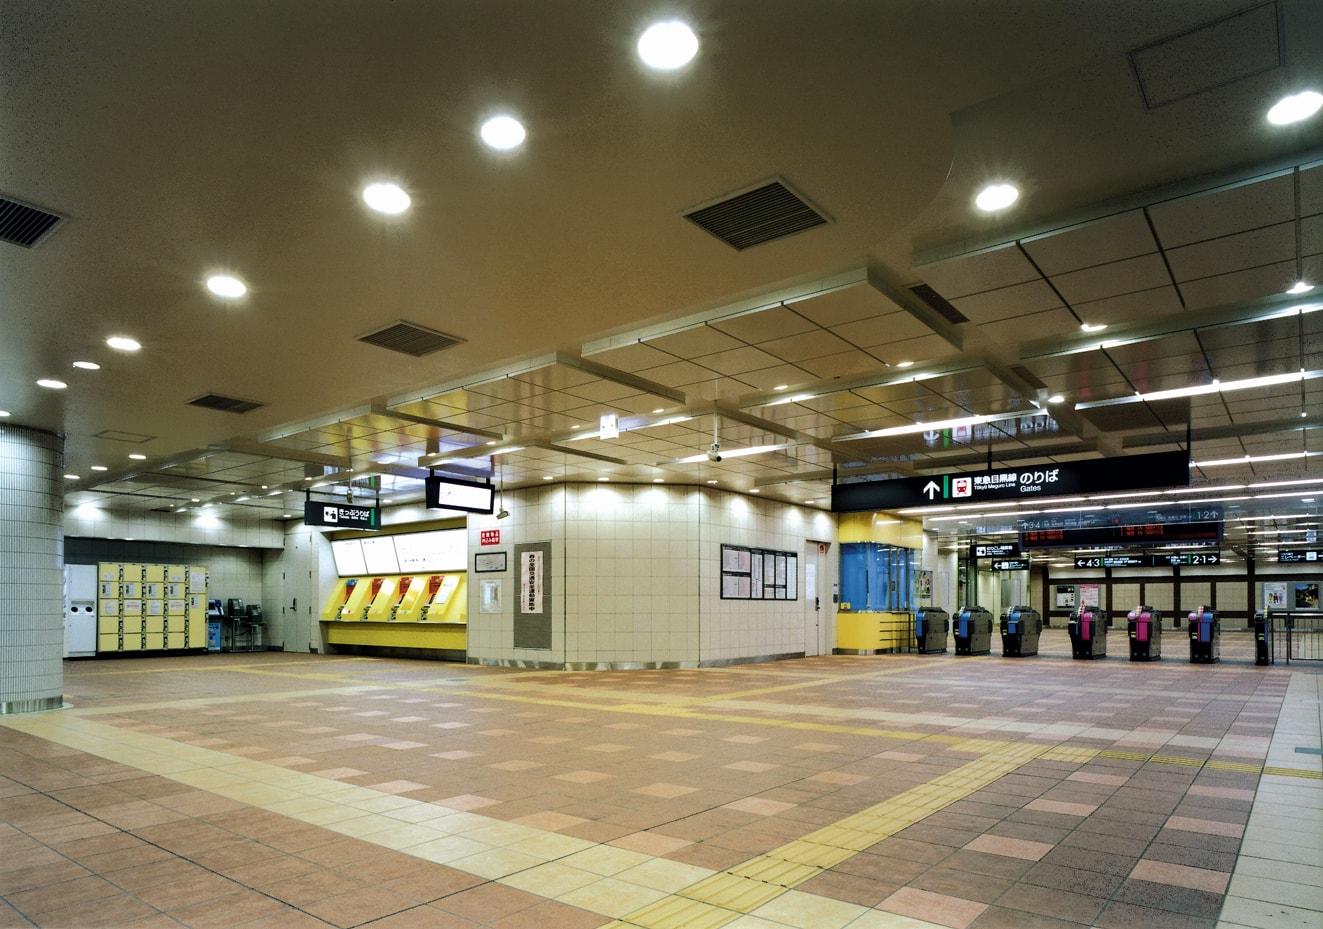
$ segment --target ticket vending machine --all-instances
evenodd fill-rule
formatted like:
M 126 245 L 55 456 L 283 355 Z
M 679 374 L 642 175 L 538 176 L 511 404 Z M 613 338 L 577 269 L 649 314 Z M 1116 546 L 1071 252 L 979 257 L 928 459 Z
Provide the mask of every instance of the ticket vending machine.
M 418 576 L 402 578 L 398 599 L 392 611 L 391 622 L 415 622 L 419 621 L 422 608 L 426 602 L 426 594 L 431 582 L 431 578 Z
M 945 653 L 947 648 L 949 625 L 949 615 L 945 610 L 935 607 L 921 607 L 915 614 L 915 637 L 918 651 L 923 654 L 938 653 Z
M 463 621 L 461 612 L 450 608 L 452 597 L 459 588 L 464 575 L 450 574 L 432 578 L 427 589 L 432 590 L 432 582 L 437 582 L 434 591 L 420 613 L 420 621 L 427 622 Z
M 403 588 L 407 590 L 406 584 L 409 578 L 384 577 L 373 579 L 373 584 L 377 589 L 367 607 L 363 619 L 374 622 L 385 622 L 391 620 L 393 616 L 394 608 L 398 603 L 397 591 Z
M 1130 611 L 1127 617 L 1127 624 L 1131 661 L 1152 661 L 1161 659 L 1161 618 L 1159 612 L 1151 606 L 1141 605 Z
M 1099 612 L 1090 607 L 1085 608 L 1071 615 L 1068 622 L 1068 631 L 1072 646 L 1072 658 L 1077 659 L 1091 659 L 1105 657 L 1108 625 Z
M 1000 626 L 1003 648 L 1003 656 L 1008 657 L 1028 657 L 1037 655 L 1042 628 L 1041 614 L 1027 606 L 1014 606 L 1000 616 Z
M 1206 606 L 1201 605 L 1187 615 L 1190 647 L 1190 663 L 1214 663 L 1220 661 L 1220 623 L 1216 611 Z
M 955 641 L 955 655 L 960 656 L 965 655 L 972 656 L 990 654 L 993 622 L 992 614 L 980 606 L 967 606 L 958 613 L 952 625 L 952 631 Z

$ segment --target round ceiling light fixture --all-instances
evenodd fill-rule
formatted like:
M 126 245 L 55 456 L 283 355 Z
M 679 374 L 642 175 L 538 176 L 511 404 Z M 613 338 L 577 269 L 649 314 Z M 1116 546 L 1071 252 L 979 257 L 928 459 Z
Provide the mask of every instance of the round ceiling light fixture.
M 60 390 L 67 388 L 67 384 L 57 379 L 49 378 L 43 378 L 36 381 L 37 385 L 47 389 Z
M 502 151 L 511 151 L 521 146 L 526 137 L 526 130 L 518 120 L 508 114 L 501 114 L 488 118 L 480 127 L 480 135 L 486 145 L 493 150 Z
M 407 211 L 411 204 L 411 198 L 399 185 L 392 182 L 376 182 L 365 187 L 362 192 L 363 201 L 373 210 L 384 215 L 397 215 Z
M 141 348 L 141 344 L 134 339 L 122 336 L 113 336 L 106 339 L 106 344 L 110 347 L 117 350 L 129 352 L 136 352 Z
M 975 202 L 977 208 L 984 212 L 996 212 L 1008 208 L 1018 199 L 1019 193 L 1017 188 L 1009 184 L 993 184 L 984 188 L 977 196 Z
M 247 292 L 247 286 L 238 278 L 229 274 L 214 274 L 207 278 L 206 285 L 209 291 L 215 295 L 227 299 L 236 299 L 244 296 Z
M 1297 295 L 1309 292 L 1314 289 L 1315 286 L 1303 280 L 1297 280 L 1289 289 L 1284 292 L 1291 295 Z
M 86 361 L 76 361 L 72 363 L 73 367 L 78 369 L 95 371 L 100 369 L 100 365 L 94 362 Z
M 1268 121 L 1276 125 L 1287 125 L 1307 119 L 1323 108 L 1323 94 L 1311 90 L 1284 97 L 1269 110 L 1267 116 Z
M 637 52 L 644 64 L 656 70 L 671 71 L 681 68 L 694 58 L 698 49 L 698 39 L 690 26 L 681 20 L 655 23 L 643 32 L 637 43 Z

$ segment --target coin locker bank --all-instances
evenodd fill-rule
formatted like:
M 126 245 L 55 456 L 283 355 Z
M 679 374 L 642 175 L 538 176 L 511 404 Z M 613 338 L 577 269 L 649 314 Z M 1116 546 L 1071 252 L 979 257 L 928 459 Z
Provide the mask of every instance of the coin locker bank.
M 467 652 L 467 533 L 462 528 L 370 537 L 333 539 L 331 545 L 338 577 L 324 604 L 321 615 L 324 641 L 331 652 L 398 654 L 464 660 Z

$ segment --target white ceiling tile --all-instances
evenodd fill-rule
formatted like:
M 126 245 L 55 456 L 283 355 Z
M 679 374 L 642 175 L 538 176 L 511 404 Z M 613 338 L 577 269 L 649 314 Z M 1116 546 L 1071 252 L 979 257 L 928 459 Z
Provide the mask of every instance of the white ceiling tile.
M 1021 245 L 1045 275 L 1051 276 L 1103 264 L 1107 264 L 1158 251 L 1143 211 L 1134 211 L 1025 242 Z
M 932 331 L 923 323 L 908 313 L 898 312 L 869 318 L 838 326 L 832 330 L 839 336 L 856 347 L 867 349 L 887 345 L 904 340 L 932 335 Z
M 1151 207 L 1149 213 L 1160 244 L 1166 250 L 1289 221 L 1294 218 L 1294 190 L 1290 174 L 1209 194 L 1186 198 Z
M 1262 267 L 1227 273 L 1182 283 L 1180 289 L 1189 310 L 1202 309 L 1281 294 L 1295 281 L 1295 265 L 1293 259 Z
M 838 354 L 853 350 L 854 346 L 828 331 L 817 328 L 794 336 L 760 342 L 757 348 L 787 362 L 796 363 L 809 359 Z M 707 363 L 699 358 L 700 363 Z
M 1295 226 L 1292 221 L 1208 240 L 1166 251 L 1166 256 L 1176 280 L 1180 283 L 1273 264 L 1288 260 L 1293 261 L 1295 253 Z
M 981 326 L 1001 320 L 1027 315 L 1061 307 L 1061 301 L 1048 284 L 1039 278 L 1031 281 L 992 290 L 987 290 L 968 296 L 951 300 L 958 310 L 973 322 Z
M 1171 277 L 1160 255 L 1152 253 L 1051 276 L 1051 282 L 1070 305 L 1076 308 L 1080 304 L 1171 285 Z
M 923 268 L 922 275 L 924 281 L 945 298 L 954 304 L 958 298 L 991 290 L 997 290 L 1038 279 L 1040 275 L 1020 251 L 1012 246 Z
M 851 322 L 897 312 L 900 308 L 875 288 L 866 283 L 787 304 L 790 310 L 825 328 L 831 328 Z
M 1179 293 L 1173 284 L 1097 300 L 1073 304 L 1073 308 L 1083 323 L 1094 325 L 1115 325 L 1128 322 L 1147 321 L 1183 311 Z
M 758 344 L 814 331 L 818 328 L 814 323 L 795 312 L 782 306 L 778 306 L 767 310 L 718 321 L 711 324 L 712 328 L 749 344 Z

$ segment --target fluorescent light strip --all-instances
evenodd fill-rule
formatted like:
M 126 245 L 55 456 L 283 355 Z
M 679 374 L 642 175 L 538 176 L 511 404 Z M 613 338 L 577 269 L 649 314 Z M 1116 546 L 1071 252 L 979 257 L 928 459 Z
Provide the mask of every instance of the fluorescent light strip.
M 1036 409 L 997 414 L 975 415 L 948 420 L 912 423 L 907 425 L 891 427 L 838 437 L 834 441 L 847 441 L 904 435 L 933 431 L 940 431 L 966 426 L 983 424 L 1007 420 L 1049 415 L 1047 410 Z
M 1212 467 L 1253 463 L 1275 461 L 1291 460 L 1323 455 L 1323 452 L 1317 452 L 1301 451 L 1303 452 L 1256 456 L 1248 455 L 1237 458 L 1220 459 L 1201 462 L 1191 462 L 1191 467 L 1205 468 Z
M 1216 379 L 1210 384 L 1133 394 L 1128 397 L 1123 397 L 1106 400 L 1077 403 L 1074 408 L 1076 411 L 1139 402 L 1153 401 L 1226 392 L 1292 383 L 1323 376 L 1323 371 L 1306 371 L 1302 369 L 1296 372 L 1223 382 Z
M 798 443 L 781 443 L 779 444 L 769 445 L 727 450 L 722 450 L 719 455 L 723 459 L 728 458 L 745 457 L 753 455 L 783 450 L 788 448 L 797 447 Z M 677 460 L 672 463 L 686 464 L 711 460 L 706 452 Z

